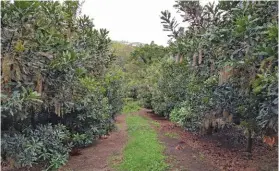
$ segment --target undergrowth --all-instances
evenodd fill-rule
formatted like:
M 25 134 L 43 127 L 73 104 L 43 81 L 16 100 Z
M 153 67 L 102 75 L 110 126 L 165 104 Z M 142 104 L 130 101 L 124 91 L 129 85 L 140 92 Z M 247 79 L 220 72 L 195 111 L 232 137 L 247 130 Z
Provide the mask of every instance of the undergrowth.
M 125 99 L 125 106 L 123 108 L 122 113 L 126 114 L 129 113 L 138 111 L 141 107 L 140 107 L 138 102 L 136 101 L 131 100 L 127 99 Z

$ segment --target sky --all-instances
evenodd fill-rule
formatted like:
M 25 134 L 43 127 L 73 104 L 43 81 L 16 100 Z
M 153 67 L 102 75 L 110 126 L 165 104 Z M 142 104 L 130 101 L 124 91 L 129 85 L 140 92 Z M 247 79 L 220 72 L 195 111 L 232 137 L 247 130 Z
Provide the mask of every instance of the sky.
M 85 14 L 93 18 L 93 23 L 97 29 L 102 28 L 106 28 L 110 32 L 109 35 L 112 40 L 134 42 L 147 43 L 149 44 L 152 40 L 157 44 L 161 45 L 166 46 L 169 39 L 168 32 L 163 31 L 163 27 L 161 23 L 160 17 L 161 11 L 165 10 L 169 10 L 173 16 L 175 16 L 177 20 L 181 25 L 179 26 L 186 26 L 186 23 L 181 23 L 182 20 L 180 16 L 172 6 L 175 4 L 175 0 L 110 0 L 85 0 L 85 1 L 82 7 L 82 14 Z M 200 3 L 204 4 L 208 2 L 214 0 L 204 0 Z

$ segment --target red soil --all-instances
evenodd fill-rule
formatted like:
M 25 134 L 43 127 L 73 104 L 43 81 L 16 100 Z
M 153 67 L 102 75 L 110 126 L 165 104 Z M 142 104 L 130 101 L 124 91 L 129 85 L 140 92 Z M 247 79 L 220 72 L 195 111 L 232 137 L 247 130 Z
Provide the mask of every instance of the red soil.
M 127 131 L 125 119 L 125 115 L 121 115 L 116 118 L 116 123 L 118 127 L 118 130 L 111 133 L 109 136 L 99 140 L 98 141 L 96 145 L 83 149 L 82 148 L 80 152 L 81 154 L 79 155 L 70 157 L 70 159 L 66 166 L 62 167 L 59 171 L 110 171 L 114 170 L 111 167 L 110 160 L 113 160 L 112 156 L 120 155 L 125 144 L 127 140 Z
M 267 145 L 260 142 L 254 142 L 252 156 L 249 156 L 249 154 L 245 153 L 245 144 L 243 145 L 234 146 L 228 136 L 228 135 L 223 132 L 210 136 L 199 136 L 185 130 L 166 119 L 155 114 L 149 113 L 147 109 L 142 109 L 140 114 L 151 119 L 159 124 L 160 126 L 157 130 L 161 141 L 166 145 L 165 154 L 178 161 L 174 163 L 170 161 L 173 165 L 173 169 L 180 169 L 181 167 L 191 171 L 208 171 L 212 170 L 233 171 L 278 171 L 278 158 L 277 147 L 272 149 L 268 148 Z M 172 138 L 165 135 L 166 133 L 170 133 L 180 135 L 176 138 Z M 233 133 L 231 129 L 226 132 Z

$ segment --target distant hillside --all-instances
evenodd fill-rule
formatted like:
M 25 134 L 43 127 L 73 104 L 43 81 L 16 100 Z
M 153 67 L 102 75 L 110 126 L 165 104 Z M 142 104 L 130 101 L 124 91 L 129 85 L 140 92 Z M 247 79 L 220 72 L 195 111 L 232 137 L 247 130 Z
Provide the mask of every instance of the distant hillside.
M 130 55 L 135 49 L 135 47 L 141 45 L 138 43 L 132 43 L 125 41 L 112 41 L 112 48 L 114 52 L 114 56 L 115 54 L 117 57 L 114 63 L 119 66 L 124 67 L 124 66 L 129 60 Z
M 146 44 L 144 43 L 139 42 L 135 42 L 121 41 L 112 41 L 115 42 L 127 45 L 134 46 L 140 46 Z
M 139 46 L 144 45 L 144 43 L 136 42 L 131 42 L 133 43 L 129 43 L 129 45 L 134 46 Z

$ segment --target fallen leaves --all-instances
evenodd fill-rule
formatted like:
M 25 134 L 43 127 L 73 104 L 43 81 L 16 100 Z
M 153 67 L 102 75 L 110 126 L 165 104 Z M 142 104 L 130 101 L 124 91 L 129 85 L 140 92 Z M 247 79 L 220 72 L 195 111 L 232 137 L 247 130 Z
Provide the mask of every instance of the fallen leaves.
M 178 145 L 174 148 L 177 150 L 182 150 L 184 147 L 180 145 Z

